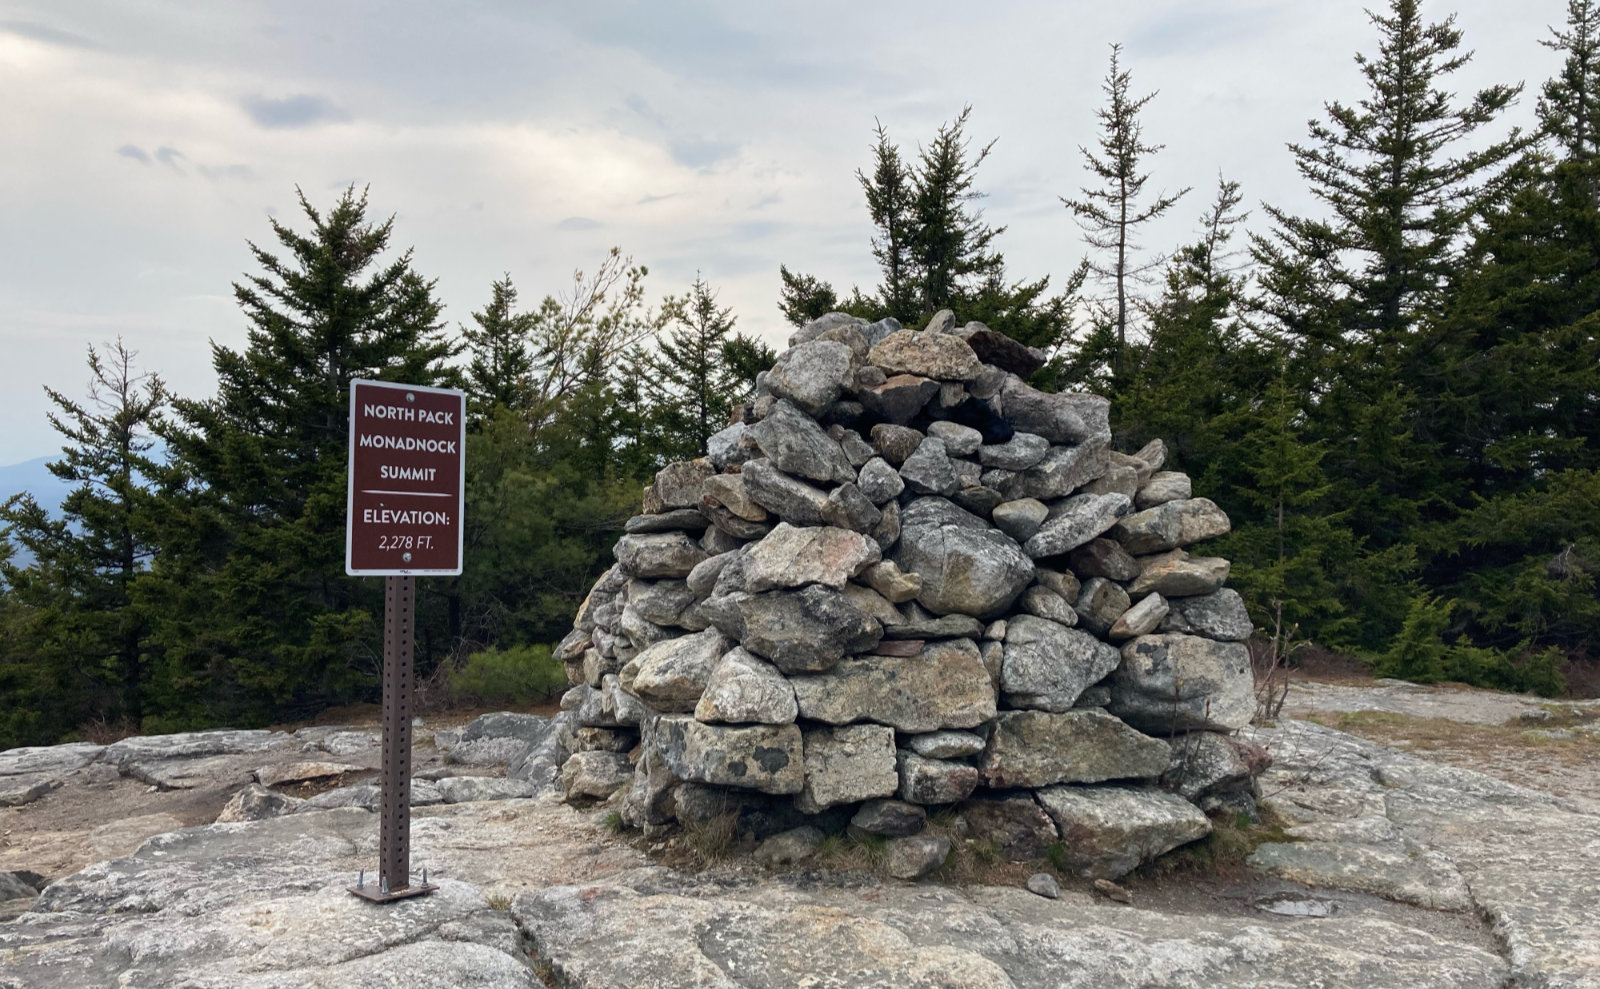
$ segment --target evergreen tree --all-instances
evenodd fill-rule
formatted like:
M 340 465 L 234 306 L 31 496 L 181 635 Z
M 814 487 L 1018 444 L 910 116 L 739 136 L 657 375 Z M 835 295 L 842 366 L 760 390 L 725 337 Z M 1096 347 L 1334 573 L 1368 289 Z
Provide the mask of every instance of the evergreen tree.
M 1130 349 L 1130 372 L 1112 396 L 1119 439 L 1133 449 L 1156 437 L 1165 440 L 1177 464 L 1200 469 L 1224 454 L 1229 439 L 1219 430 L 1220 418 L 1228 411 L 1251 404 L 1270 374 L 1262 350 L 1246 337 L 1238 317 L 1248 282 L 1231 242 L 1248 215 L 1239 211 L 1242 199 L 1238 184 L 1219 178 L 1215 200 L 1202 217 L 1199 239 L 1175 253 L 1167 266 L 1163 293 L 1149 308 L 1149 340 Z M 1109 332 L 1101 338 L 1112 345 Z
M 173 499 L 157 565 L 162 597 L 172 605 L 161 630 L 174 681 L 211 680 L 207 710 L 189 712 L 192 718 L 284 716 L 355 698 L 374 685 L 381 592 L 376 581 L 357 581 L 343 575 L 349 381 L 358 377 L 432 385 L 449 379 L 444 363 L 453 350 L 443 335 L 433 285 L 413 270 L 410 250 L 384 261 L 394 222 L 367 223 L 367 198 L 351 188 L 325 214 L 298 197 L 311 229 L 304 235 L 273 219 L 272 230 L 285 256 L 250 245 L 261 272 L 234 287 L 250 328 L 243 352 L 212 344 L 219 391 L 214 399 L 174 401 L 178 421 L 162 431 L 175 461 L 165 483 L 185 496 Z M 445 599 L 427 581 L 419 591 L 419 665 L 424 669 L 448 644 L 437 623 Z
M 47 465 L 55 477 L 75 485 L 55 517 L 28 493 L 12 497 L 0 511 L 9 534 L 34 557 L 27 569 L 0 560 L 0 577 L 27 618 L 18 630 L 42 668 L 34 672 L 34 686 L 59 691 L 52 704 L 54 732 L 69 727 L 60 718 L 120 720 L 137 728 L 146 714 L 150 619 L 136 601 L 135 586 L 144 576 L 150 554 L 151 495 L 147 478 L 154 472 L 152 431 L 160 426 L 170 396 L 157 375 L 135 372 L 135 354 L 118 339 L 114 345 L 88 351 L 89 384 L 87 401 L 81 403 L 47 387 L 45 391 L 56 408 L 47 418 L 67 442 L 61 459 Z
M 1380 34 L 1377 56 L 1356 55 L 1369 93 L 1357 104 L 1329 103 L 1326 120 L 1310 122 L 1311 144 L 1290 146 L 1299 171 L 1331 214 L 1326 218 L 1298 217 L 1268 206 L 1274 232 L 1254 241 L 1254 255 L 1261 264 L 1262 310 L 1296 349 L 1291 372 L 1296 387 L 1311 396 L 1311 437 L 1326 442 L 1332 503 L 1350 511 L 1350 523 L 1364 546 L 1374 583 L 1359 596 L 1377 603 L 1402 601 L 1413 567 L 1415 526 L 1437 511 L 1436 443 L 1419 389 L 1430 368 L 1425 329 L 1437 318 L 1473 219 L 1505 193 L 1508 164 L 1527 143 L 1517 131 L 1496 142 L 1478 136 L 1513 100 L 1519 87 L 1490 86 L 1459 105 L 1441 84 L 1470 60 L 1452 20 L 1424 24 L 1417 0 L 1392 0 L 1388 15 L 1369 14 Z M 1364 648 L 1380 650 L 1405 616 L 1389 607 L 1362 624 Z
M 779 308 L 787 321 L 797 327 L 838 309 L 838 300 L 836 292 L 830 284 L 810 275 L 793 273 L 785 265 L 780 265 L 780 276 L 781 282 Z
M 470 358 L 467 373 L 469 412 L 475 422 L 481 422 L 497 405 L 520 410 L 527 402 L 533 365 L 529 342 L 534 315 L 516 312 L 517 292 L 508 274 L 491 285 L 491 301 L 480 311 L 471 314 L 477 328 L 461 327 L 461 334 Z
M 1455 632 L 1467 635 L 1478 648 L 1498 650 L 1500 678 L 1541 677 L 1537 666 L 1547 646 L 1575 657 L 1592 656 L 1600 645 L 1600 605 L 1594 596 L 1595 574 L 1600 572 L 1600 518 L 1593 506 L 1600 466 L 1600 206 L 1594 191 L 1600 183 L 1600 153 L 1595 140 L 1596 48 L 1600 27 L 1592 3 L 1572 2 L 1566 31 L 1557 31 L 1551 47 L 1568 55 L 1558 76 L 1546 84 L 1540 110 L 1542 131 L 1553 153 L 1530 155 L 1515 172 L 1515 193 L 1487 214 L 1462 264 L 1446 315 L 1431 334 L 1426 411 L 1441 453 L 1443 480 L 1436 493 L 1456 513 L 1422 529 L 1418 539 L 1428 554 L 1426 580 L 1454 605 Z
M 777 354 L 768 346 L 733 329 L 736 321 L 729 307 L 717 307 L 715 292 L 698 275 L 687 295 L 665 299 L 661 315 L 669 328 L 657 337 L 653 348 L 638 346 L 612 388 L 620 405 L 628 406 L 639 433 L 638 445 L 651 451 L 651 463 L 704 456 L 709 437 L 727 425 L 734 411 L 753 391 L 756 376 L 773 366 Z
M 878 122 L 876 128 L 877 142 L 874 148 L 874 171 L 870 178 L 858 170 L 856 176 L 864 191 L 870 217 L 876 230 L 872 243 L 872 252 L 883 274 L 877 302 L 886 313 L 910 313 L 922 308 L 916 285 L 918 221 L 912 212 L 919 204 L 913 187 L 918 177 L 902 159 L 898 147 L 891 142 L 882 124 Z
M 53 744 L 71 723 L 71 705 L 68 692 L 53 683 L 33 642 L 29 610 L 19 601 L 6 576 L 15 553 L 6 528 L 0 526 L 0 751 L 30 745 Z
M 920 150 L 918 164 L 911 181 L 909 210 L 911 221 L 909 289 L 924 316 L 969 300 L 984 284 L 1001 284 L 1004 271 L 1003 256 L 992 250 L 992 242 L 1005 228 L 992 228 L 983 222 L 981 212 L 970 204 L 984 195 L 974 188 L 976 170 L 988 156 L 996 142 L 992 140 L 972 156 L 965 129 L 972 107 L 966 106 L 952 123 L 941 124 L 929 146 Z M 890 269 L 884 266 L 885 281 L 877 294 L 887 303 Z M 880 147 L 887 141 L 880 126 Z
M 1165 146 L 1144 144 L 1138 113 L 1158 94 L 1152 93 L 1136 98 L 1130 97 L 1131 74 L 1120 67 L 1121 45 L 1113 44 L 1107 77 L 1102 87 L 1109 103 L 1095 112 L 1101 126 L 1098 155 L 1085 146 L 1079 148 L 1089 170 L 1101 184 L 1098 188 L 1082 188 L 1080 200 L 1060 199 L 1083 227 L 1086 242 L 1103 256 L 1089 260 L 1089 268 L 1100 280 L 1110 283 L 1115 298 L 1109 321 L 1117 343 L 1112 375 L 1119 381 L 1124 376 L 1131 314 L 1135 302 L 1134 287 L 1140 278 L 1164 262 L 1164 258 L 1140 259 L 1135 239 L 1138 229 L 1166 213 L 1188 191 L 1187 187 L 1170 196 L 1162 194 L 1147 203 L 1142 200 L 1149 173 L 1141 171 L 1147 159 Z
M 1565 31 L 1552 31 L 1553 37 L 1540 43 L 1565 55 L 1561 73 L 1545 83 L 1538 106 L 1538 114 L 1543 133 L 1557 144 L 1564 159 L 1570 161 L 1589 159 L 1600 153 L 1600 7 L 1592 0 L 1568 0 L 1568 17 Z
M 733 408 L 743 399 L 743 388 L 723 357 L 736 321 L 730 307 L 717 307 L 715 294 L 704 280 L 697 276 L 687 296 L 667 299 L 662 309 L 672 328 L 657 338 L 654 350 L 643 356 L 644 373 L 638 376 L 660 429 L 662 452 L 669 459 L 691 459 L 704 454 L 709 436 L 726 426 Z
M 754 391 L 758 375 L 769 369 L 776 363 L 777 352 L 758 339 L 736 332 L 733 337 L 723 342 L 721 357 L 738 401 Z
M 605 391 L 586 389 L 569 397 L 569 408 L 534 440 L 523 413 L 502 406 L 495 409 L 467 442 L 466 521 L 463 574 L 460 580 L 462 642 L 469 647 L 508 646 L 555 642 L 570 629 L 572 616 L 591 584 L 611 560 L 611 550 L 625 518 L 637 511 L 641 477 L 620 470 L 608 457 L 599 469 L 588 445 L 595 434 L 582 419 L 598 419 L 603 430 L 614 420 Z
M 881 123 L 877 124 L 873 174 L 857 171 L 875 230 L 871 248 L 880 268 L 881 282 L 870 296 L 853 287 L 849 298 L 841 298 L 830 283 L 781 267 L 780 311 L 796 326 L 834 310 L 873 320 L 891 316 L 911 327 L 923 326 L 940 309 L 951 308 L 961 320 L 978 320 L 1026 344 L 1054 350 L 1067 339 L 1083 276 L 1075 275 L 1061 292 L 1048 296 L 1049 278 L 1011 282 L 1007 277 L 1002 254 L 994 248 L 994 241 L 1006 228 L 988 226 L 974 203 L 984 195 L 975 188 L 976 171 L 995 145 L 992 140 L 974 153 L 965 132 L 971 106 L 942 126 L 913 162 L 907 160 Z
M 1327 264 L 1340 300 L 1338 333 L 1392 351 L 1437 300 L 1469 225 L 1503 191 L 1503 168 L 1527 144 L 1517 131 L 1499 142 L 1477 143 L 1476 131 L 1495 120 L 1510 104 L 1521 88 L 1501 85 L 1486 88 L 1461 107 L 1438 85 L 1467 64 L 1472 54 L 1458 52 L 1462 38 L 1452 16 L 1435 25 L 1422 22 L 1419 0 L 1391 0 L 1391 15 L 1368 14 L 1381 33 L 1377 58 L 1355 56 L 1370 93 L 1355 106 L 1328 104 L 1328 122 L 1310 121 L 1311 145 L 1290 145 L 1297 167 L 1313 192 L 1333 212 L 1330 221 L 1295 217 L 1275 207 L 1266 207 L 1275 224 L 1274 237 L 1257 243 L 1264 260 L 1276 270 L 1299 255 Z M 1329 249 L 1351 254 L 1351 260 L 1328 256 Z
M 1303 406 L 1282 372 L 1282 354 L 1272 354 L 1276 370 L 1257 399 L 1245 399 L 1217 416 L 1210 428 L 1224 433 L 1230 441 L 1225 452 L 1215 457 L 1200 476 L 1200 486 L 1228 505 L 1235 529 L 1217 549 L 1234 563 L 1230 579 L 1243 594 L 1259 627 L 1313 631 L 1320 642 L 1335 646 L 1349 643 L 1354 620 L 1345 603 L 1338 578 L 1349 573 L 1359 549 L 1340 512 L 1327 510 L 1330 482 L 1322 467 L 1327 445 L 1309 438 Z

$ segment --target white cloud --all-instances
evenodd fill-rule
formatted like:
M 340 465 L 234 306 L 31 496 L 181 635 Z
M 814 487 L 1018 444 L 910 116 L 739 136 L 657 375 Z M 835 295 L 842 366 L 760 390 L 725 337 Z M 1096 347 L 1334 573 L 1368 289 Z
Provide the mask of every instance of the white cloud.
M 1247 198 L 1312 209 L 1284 148 L 1328 100 L 1359 97 L 1360 81 L 1350 57 L 1374 36 L 1358 6 L 1246 0 L 1109 5 L 1051 0 L 988 5 L 824 0 L 788 5 L 682 1 L 539 5 L 491 0 L 440 7 L 385 8 L 380 17 L 364 5 L 55 3 L 19 0 L 0 27 L 0 211 L 0 352 L 7 354 L 0 464 L 55 451 L 40 384 L 72 390 L 82 382 L 84 345 L 121 334 L 183 394 L 204 395 L 212 386 L 208 340 L 238 347 L 245 335 L 229 286 L 253 267 L 246 240 L 271 248 L 267 216 L 300 227 L 294 187 L 324 207 L 348 184 L 369 185 L 375 215 L 395 213 L 397 246 L 415 245 L 418 270 L 438 279 L 451 321 L 465 321 L 505 270 L 530 301 L 564 285 L 573 268 L 592 269 L 613 243 L 650 267 L 651 294 L 681 293 L 700 271 L 743 328 L 778 343 L 786 334 L 776 310 L 779 262 L 848 286 L 876 282 L 855 169 L 868 166 L 875 116 L 909 152 L 969 102 L 974 142 L 1000 138 L 979 176 L 991 222 L 1011 227 L 1000 242 L 1015 276 L 1066 275 L 1082 252 L 1079 232 L 1056 199 L 1084 183 L 1077 146 L 1092 141 L 1108 42 L 1122 40 L 1137 91 L 1161 90 L 1144 117 L 1147 137 L 1168 147 L 1154 162 L 1154 186 L 1197 188 L 1146 241 L 1164 248 L 1187 236 L 1219 171 L 1242 182 Z M 1561 0 L 1517 4 L 1474 0 L 1456 5 L 1467 41 L 1480 55 L 1453 85 L 1460 92 L 1503 79 L 1530 82 L 1516 117 L 1530 117 L 1534 88 L 1555 62 L 1536 42 L 1565 15 Z M 1437 20 L 1449 9 L 1430 0 L 1424 14 Z

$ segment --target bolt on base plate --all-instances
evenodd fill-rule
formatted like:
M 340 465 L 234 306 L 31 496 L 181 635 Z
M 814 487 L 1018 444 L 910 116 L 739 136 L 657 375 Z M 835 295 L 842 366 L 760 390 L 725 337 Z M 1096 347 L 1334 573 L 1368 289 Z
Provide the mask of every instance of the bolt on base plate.
M 428 894 L 438 889 L 437 885 L 424 883 L 386 892 L 382 891 L 377 883 L 368 883 L 362 886 L 352 885 L 347 887 L 348 892 L 371 902 L 385 903 Z

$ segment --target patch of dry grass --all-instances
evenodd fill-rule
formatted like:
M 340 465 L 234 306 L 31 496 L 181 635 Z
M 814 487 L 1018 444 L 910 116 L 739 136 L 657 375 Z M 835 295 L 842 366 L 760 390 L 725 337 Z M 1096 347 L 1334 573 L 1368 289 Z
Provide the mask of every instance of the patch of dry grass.
M 875 835 L 842 833 L 825 836 L 814 854 L 796 865 L 800 869 L 823 869 L 834 872 L 868 872 L 882 876 L 886 875 L 884 868 L 888 850 L 888 839 Z
M 733 858 L 739 847 L 738 823 L 739 817 L 737 811 L 724 811 L 703 822 L 692 822 L 682 826 L 682 847 L 694 857 L 702 868 L 726 861 Z
M 1600 735 L 1595 729 L 1600 711 L 1553 704 L 1546 707 L 1552 716 L 1544 720 L 1521 719 L 1502 725 L 1476 725 L 1435 718 L 1424 718 L 1386 712 L 1324 712 L 1313 719 L 1324 725 L 1437 762 L 1479 772 L 1513 783 L 1540 789 L 1559 796 L 1576 795 L 1590 797 L 1600 792 Z
M 79 725 L 76 732 L 64 738 L 63 741 L 85 741 L 101 745 L 109 745 L 127 738 L 141 735 L 140 727 L 137 723 L 126 717 L 115 720 L 109 720 L 102 715 Z
M 1521 721 L 1500 725 L 1469 724 L 1442 718 L 1427 718 L 1381 711 L 1329 712 L 1308 716 L 1308 720 L 1372 741 L 1417 752 L 1520 749 L 1534 750 L 1543 755 L 1580 763 L 1593 759 L 1597 741 L 1579 734 L 1567 737 L 1559 733 L 1594 722 L 1597 712 L 1549 704 L 1550 718 L 1536 721 Z

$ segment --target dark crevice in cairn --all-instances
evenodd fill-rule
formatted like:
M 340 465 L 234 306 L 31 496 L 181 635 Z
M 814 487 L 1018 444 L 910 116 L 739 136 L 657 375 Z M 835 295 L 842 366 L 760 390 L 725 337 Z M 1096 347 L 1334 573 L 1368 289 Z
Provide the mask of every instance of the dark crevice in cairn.
M 1254 715 L 1248 618 L 1237 592 L 1224 588 L 1229 562 L 1188 552 L 1195 543 L 1229 532 L 1227 515 L 1164 465 L 1160 440 L 1131 455 L 1111 450 L 1107 400 L 1093 395 L 1041 393 L 1024 383 L 1044 356 L 977 322 L 958 327 L 946 310 L 921 333 L 832 313 L 801 328 L 733 424 L 712 438 L 708 457 L 662 469 L 615 549 L 616 564 L 594 585 L 557 653 L 575 686 L 562 700 L 570 750 L 560 781 L 568 799 L 612 800 L 627 825 L 651 830 L 737 811 L 741 831 L 761 838 L 810 823 L 835 831 L 845 823 L 911 843 L 929 811 L 953 805 L 967 834 L 993 841 L 1009 859 L 1035 858 L 1056 843 L 1079 875 L 1111 878 L 1211 830 L 1205 810 L 1250 811 L 1264 753 L 1230 736 Z M 936 866 L 949 847 L 935 844 L 921 857 Z

